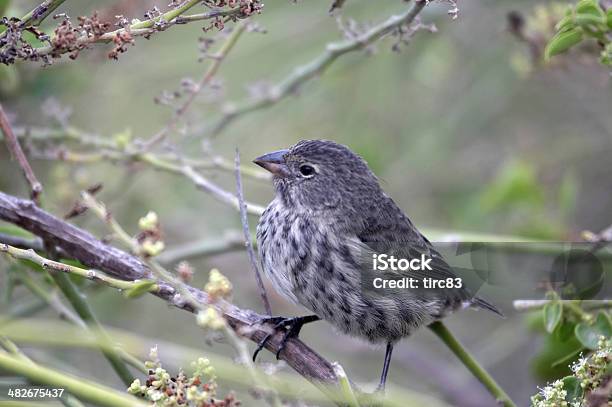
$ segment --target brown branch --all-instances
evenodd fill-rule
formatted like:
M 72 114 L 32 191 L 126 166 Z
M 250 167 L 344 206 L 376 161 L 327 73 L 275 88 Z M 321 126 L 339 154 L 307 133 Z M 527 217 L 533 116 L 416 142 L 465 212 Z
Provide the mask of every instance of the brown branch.
M 13 158 L 17 160 L 30 186 L 30 197 L 38 204 L 39 202 L 39 196 L 42 192 L 42 185 L 37 179 L 18 141 L 13 132 L 7 117 L 1 104 L 0 105 L 0 129 L 2 130 L 8 148 Z
M 236 148 L 235 159 L 235 175 L 237 187 L 237 197 L 239 204 L 240 215 L 243 229 L 244 238 L 244 242 L 248 255 L 251 267 L 254 273 L 259 292 L 267 314 L 272 315 L 271 308 L 257 262 L 256 257 L 251 242 L 251 235 L 249 229 L 247 209 L 243 194 L 240 166 L 240 157 L 239 150 Z
M 133 256 L 123 251 L 105 244 L 91 234 L 64 221 L 35 206 L 32 202 L 0 192 L 0 219 L 19 226 L 42 238 L 48 244 L 53 244 L 59 247 L 68 255 L 90 268 L 101 270 L 113 277 L 124 280 L 151 279 L 151 271 L 145 264 Z M 279 356 L 298 373 L 332 397 L 338 381 L 332 365 L 300 340 L 291 338 Z M 200 304 L 214 305 L 223 315 L 234 331 L 257 344 L 268 334 L 267 327 L 258 324 L 262 316 L 250 310 L 245 310 L 224 301 L 218 301 L 213 304 L 205 292 L 189 286 L 184 286 Z M 177 289 L 164 282 L 158 282 L 159 289 L 154 294 L 174 306 L 191 312 L 195 309 L 177 295 Z M 283 334 L 278 332 L 267 341 L 265 347 L 273 353 L 278 351 Z

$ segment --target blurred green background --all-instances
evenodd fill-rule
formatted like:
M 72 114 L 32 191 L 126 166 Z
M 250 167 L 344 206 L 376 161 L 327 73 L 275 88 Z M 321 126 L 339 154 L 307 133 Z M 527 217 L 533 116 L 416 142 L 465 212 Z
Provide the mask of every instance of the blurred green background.
M 400 53 L 391 52 L 392 41 L 380 41 L 372 54 L 357 52 L 342 57 L 322 76 L 306 84 L 298 94 L 266 110 L 247 115 L 214 139 L 205 138 L 200 130 L 213 122 L 226 102 L 249 98 L 248 88 L 261 81 L 275 83 L 322 52 L 325 43 L 343 38 L 335 18 L 328 16 L 329 1 L 277 1 L 266 3 L 263 14 L 254 18 L 268 33 L 245 33 L 220 69 L 223 99 L 197 100 L 187 116 L 191 137 L 179 145 L 192 156 L 204 155 L 208 149 L 231 159 L 237 146 L 247 166 L 252 158 L 308 138 L 327 138 L 347 145 L 364 157 L 383 181 L 383 186 L 419 227 L 562 240 L 578 239 L 582 230 L 600 231 L 612 220 L 612 127 L 610 73 L 594 60 L 524 70 L 529 51 L 506 31 L 506 14 L 513 9 L 529 15 L 540 1 L 473 1 L 460 3 L 460 17 L 453 21 L 446 14 L 447 4 L 434 4 L 422 14 L 423 22 L 437 24 L 438 33 L 420 31 Z M 70 124 L 108 138 L 126 131 L 145 140 L 163 127 L 172 114 L 172 108 L 153 103 L 156 96 L 179 89 L 184 78 L 199 78 L 210 61 L 198 62 L 198 37 L 216 35 L 197 23 L 174 27 L 147 40 L 139 38 L 117 62 L 107 59 L 108 46 L 82 52 L 76 61 L 63 60 L 44 68 L 37 63 L 20 63 L 2 73 L 0 98 L 16 126 L 51 126 L 41 107 L 50 97 L 71 110 Z M 46 208 L 59 215 L 68 211 L 81 189 L 101 181 L 105 187 L 99 197 L 130 233 L 137 233 L 137 220 L 152 209 L 161 217 L 166 246 L 173 247 L 196 240 L 222 238 L 227 231 L 241 228 L 238 213 L 195 189 L 189 180 L 143 167 L 103 163 L 76 166 L 67 163 L 34 161 L 34 168 L 44 184 Z M 524 316 L 512 314 L 509 299 L 501 297 L 499 305 L 511 314 L 504 321 L 485 313 L 465 312 L 449 318 L 449 326 L 521 406 L 549 374 L 532 359 L 540 352 L 542 339 L 524 323 Z M 453 405 L 490 406 L 494 401 L 431 334 L 424 330 L 400 344 L 392 362 L 390 381 L 399 386 L 448 399 Z M 90 296 L 102 323 L 140 334 L 201 349 L 202 353 L 230 354 L 228 346 L 204 344 L 205 335 L 189 314 L 171 309 L 152 296 L 129 302 L 112 290 L 101 290 Z M 338 360 L 356 382 L 377 382 L 384 351 L 336 333 L 330 325 L 321 323 L 305 327 L 301 337 L 329 360 Z M 195 285 L 203 285 L 211 268 L 217 267 L 234 282 L 236 305 L 262 310 L 244 251 L 191 261 L 196 271 Z M 64 361 L 63 368 L 122 388 L 104 359 L 94 352 L 53 348 L 53 357 Z M 378 22 L 407 6 L 400 1 L 348 0 L 340 15 L 366 23 Z M 141 17 L 148 5 L 144 1 L 124 2 L 81 1 L 63 5 L 72 17 L 94 11 Z M 16 165 L 0 147 L 0 190 L 23 196 L 28 195 Z M 251 201 L 266 205 L 273 195 L 269 183 L 246 179 L 245 195 Z M 305 312 L 286 303 L 269 287 L 275 313 L 295 315 Z M 230 191 L 235 191 L 233 174 L 214 172 L 206 174 Z M 92 216 L 81 217 L 74 222 L 102 236 L 106 232 Z M 9 7 L 17 16 L 30 9 L 36 2 L 19 0 Z M 260 405 L 246 392 L 239 393 L 246 405 Z M 44 358 L 44 350 L 32 349 L 32 354 Z

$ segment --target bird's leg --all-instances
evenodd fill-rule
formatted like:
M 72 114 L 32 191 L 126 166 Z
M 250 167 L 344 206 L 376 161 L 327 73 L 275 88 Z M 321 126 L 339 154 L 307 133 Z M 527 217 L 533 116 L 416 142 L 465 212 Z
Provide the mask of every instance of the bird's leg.
M 388 342 L 386 347 L 386 351 L 384 361 L 383 369 L 381 375 L 380 382 L 375 392 L 384 392 L 388 373 L 391 360 L 391 357 L 393 349 L 393 342 Z
M 255 361 L 258 354 L 264 347 L 268 340 L 277 332 L 281 329 L 288 328 L 285 332 L 278 350 L 276 353 L 276 358 L 278 359 L 281 351 L 283 350 L 288 340 L 299 336 L 300 331 L 304 324 L 317 321 L 320 319 L 317 315 L 310 315 L 306 316 L 289 318 L 283 317 L 264 317 L 259 323 L 270 323 L 274 324 L 274 329 L 272 333 L 269 333 L 261 340 L 253 354 L 253 361 Z

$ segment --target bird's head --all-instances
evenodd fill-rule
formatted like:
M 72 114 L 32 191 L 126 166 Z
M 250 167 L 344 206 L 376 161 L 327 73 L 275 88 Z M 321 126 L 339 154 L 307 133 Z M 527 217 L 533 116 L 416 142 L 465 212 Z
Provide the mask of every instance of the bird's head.
M 257 158 L 253 162 L 272 173 L 277 196 L 282 199 L 284 203 L 308 210 L 322 210 L 353 203 L 358 204 L 360 200 L 367 199 L 380 191 L 377 179 L 363 159 L 345 146 L 331 141 L 323 140 L 303 140 L 288 149 L 276 151 Z

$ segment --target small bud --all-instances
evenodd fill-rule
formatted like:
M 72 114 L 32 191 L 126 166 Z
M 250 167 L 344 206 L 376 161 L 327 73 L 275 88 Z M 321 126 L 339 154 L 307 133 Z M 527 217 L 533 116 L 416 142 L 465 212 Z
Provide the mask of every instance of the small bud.
M 139 228 L 143 231 L 154 231 L 158 229 L 159 223 L 158 217 L 156 213 L 152 211 L 149 211 L 146 216 L 139 219 Z
M 184 283 L 188 283 L 192 280 L 194 271 L 190 264 L 186 261 L 181 261 L 176 267 L 176 271 L 180 278 Z
M 199 312 L 197 316 L 197 321 L 198 325 L 204 328 L 209 328 L 214 330 L 218 330 L 222 329 L 225 325 L 225 321 L 221 315 L 213 307 L 209 307 L 204 311 Z
M 123 131 L 113 135 L 113 139 L 118 149 L 123 149 L 127 148 L 132 138 L 132 133 L 130 129 L 127 129 Z
M 165 247 L 165 245 L 163 241 L 158 241 L 152 242 L 152 241 L 148 239 L 141 243 L 141 247 L 144 254 L 148 256 L 153 257 L 157 255 L 163 251 Z
M 209 280 L 204 289 L 211 297 L 216 298 L 227 298 L 231 293 L 233 288 L 231 282 L 220 272 L 216 269 L 211 269 L 209 276 Z
M 130 394 L 140 394 L 144 392 L 144 386 L 142 386 L 140 381 L 139 379 L 135 379 L 127 390 Z

